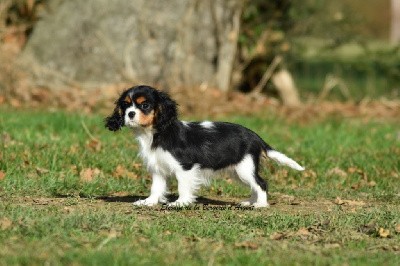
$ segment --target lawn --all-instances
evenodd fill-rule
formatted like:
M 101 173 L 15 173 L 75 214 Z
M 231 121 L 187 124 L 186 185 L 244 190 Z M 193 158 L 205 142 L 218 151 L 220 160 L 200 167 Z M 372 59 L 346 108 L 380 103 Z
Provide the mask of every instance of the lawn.
M 400 122 L 392 120 L 332 117 L 317 121 L 304 123 L 290 122 L 272 115 L 242 116 L 228 116 L 225 120 L 242 124 L 254 130 L 275 148 L 285 153 L 306 167 L 306 171 L 300 173 L 277 165 L 270 161 L 263 162 L 263 175 L 269 183 L 270 209 L 237 208 L 236 204 L 250 194 L 248 190 L 225 175 L 214 180 L 211 185 L 200 191 L 200 203 L 185 209 L 167 209 L 162 206 L 151 208 L 134 207 L 131 202 L 149 194 L 150 178 L 137 155 L 137 145 L 128 130 L 114 133 L 105 130 L 102 116 L 71 114 L 56 112 L 10 110 L 3 108 L 0 113 L 0 265 L 41 265 L 45 264 L 102 265 L 151 265 L 160 264 L 217 265 L 221 264 L 238 265 L 268 264 L 273 265 L 311 264 L 322 265 L 400 265 Z M 171 181 L 171 198 L 176 197 L 176 181 Z

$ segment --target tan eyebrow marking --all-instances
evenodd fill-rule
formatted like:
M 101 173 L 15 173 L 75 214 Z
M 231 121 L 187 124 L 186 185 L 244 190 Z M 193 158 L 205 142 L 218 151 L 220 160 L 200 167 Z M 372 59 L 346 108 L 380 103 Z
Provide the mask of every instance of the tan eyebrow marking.
M 139 104 L 144 103 L 142 102 L 146 101 L 146 98 L 143 96 L 141 96 L 136 99 L 136 103 Z
M 125 102 L 132 103 L 132 100 L 129 96 L 125 96 L 127 97 L 124 99 Z

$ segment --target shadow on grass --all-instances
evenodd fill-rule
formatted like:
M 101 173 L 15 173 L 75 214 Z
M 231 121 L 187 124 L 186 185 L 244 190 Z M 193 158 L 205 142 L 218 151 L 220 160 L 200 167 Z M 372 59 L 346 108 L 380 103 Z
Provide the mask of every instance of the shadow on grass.
M 136 201 L 141 199 L 145 199 L 147 197 L 131 195 L 133 196 L 106 196 L 96 197 L 96 199 L 105 201 L 106 202 L 125 202 L 132 203 Z M 236 205 L 236 203 L 235 202 L 223 201 L 202 197 L 198 197 L 196 201 L 197 204 L 219 205 Z M 177 200 L 178 196 L 176 195 L 170 195 L 167 197 L 168 201 L 168 202 L 172 202 L 176 200 Z
M 146 198 L 145 196 L 131 195 L 115 196 L 117 195 L 105 196 L 90 196 L 82 194 L 80 194 L 79 197 L 85 199 L 93 199 L 100 200 L 106 202 L 113 202 L 132 203 L 138 200 L 144 199 Z M 237 202 L 229 201 L 225 201 L 213 199 L 208 198 L 199 196 L 201 197 L 197 197 L 196 204 L 213 205 L 237 205 Z M 174 194 L 170 194 L 172 195 L 167 196 L 168 202 L 172 202 L 176 200 L 177 200 L 178 196 Z M 54 196 L 57 198 L 69 198 L 74 197 L 70 195 L 58 194 Z

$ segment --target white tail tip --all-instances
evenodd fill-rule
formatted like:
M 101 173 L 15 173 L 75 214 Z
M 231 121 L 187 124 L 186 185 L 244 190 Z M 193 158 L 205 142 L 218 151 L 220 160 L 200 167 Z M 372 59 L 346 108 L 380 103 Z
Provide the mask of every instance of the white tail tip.
M 288 166 L 296 170 L 301 171 L 302 171 L 306 169 L 300 165 L 292 159 L 288 157 L 284 154 L 274 150 L 269 150 L 271 151 L 267 151 L 267 156 L 275 161 L 280 164 Z

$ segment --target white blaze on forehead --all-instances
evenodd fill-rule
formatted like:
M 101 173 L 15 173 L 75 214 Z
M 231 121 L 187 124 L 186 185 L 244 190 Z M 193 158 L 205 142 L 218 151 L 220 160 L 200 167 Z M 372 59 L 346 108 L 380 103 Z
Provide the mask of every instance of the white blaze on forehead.
M 133 105 L 125 110 L 125 115 L 124 117 L 125 125 L 130 126 L 134 126 L 132 125 L 138 124 L 138 112 L 140 112 L 140 111 L 137 107 Z M 134 118 L 132 120 L 129 116 L 130 111 L 131 112 L 134 112 L 135 114 Z
M 214 123 L 210 121 L 203 121 L 205 122 L 201 122 L 200 125 L 205 128 L 210 129 L 214 127 Z

